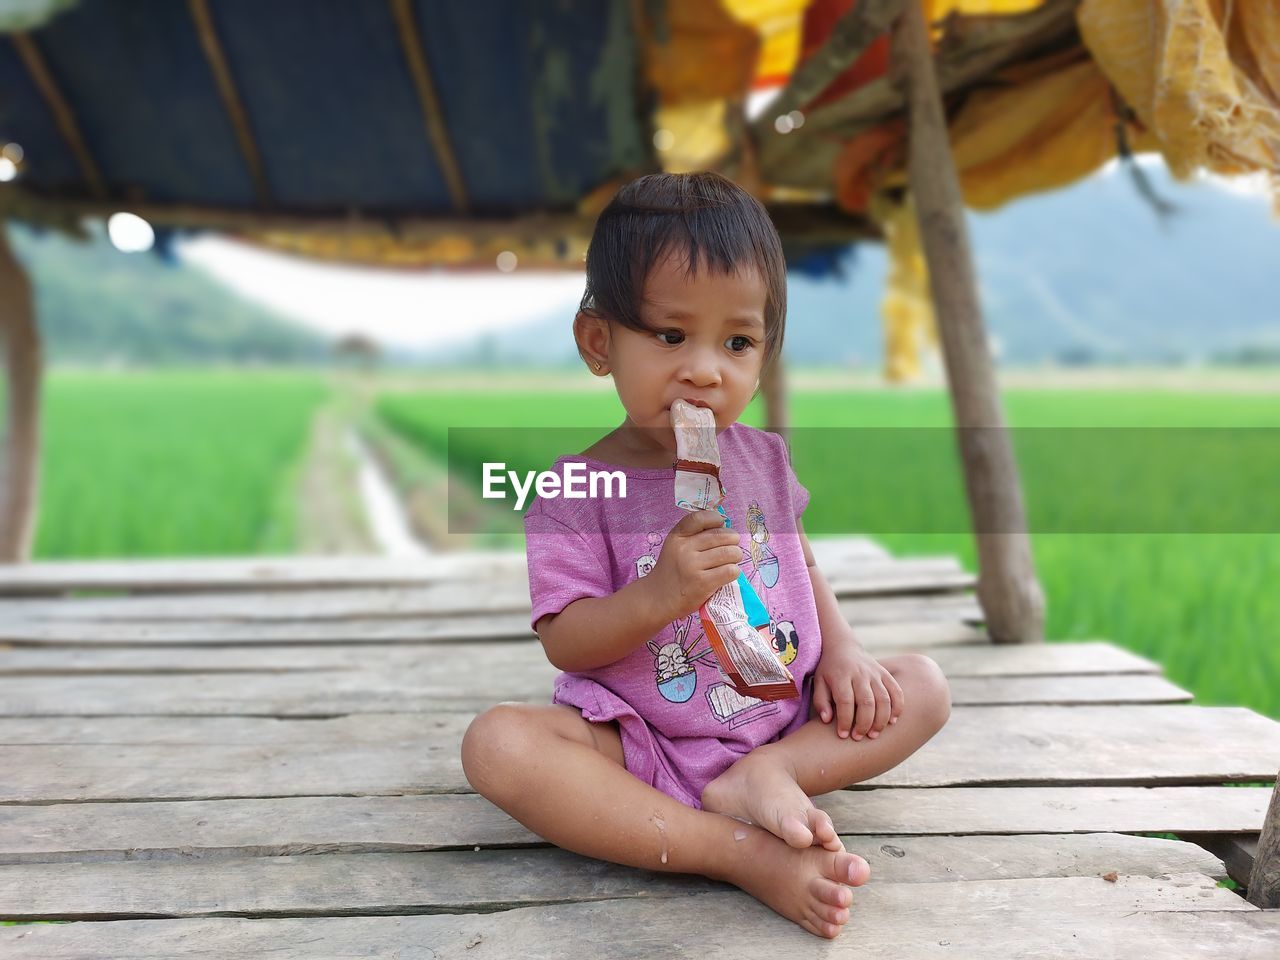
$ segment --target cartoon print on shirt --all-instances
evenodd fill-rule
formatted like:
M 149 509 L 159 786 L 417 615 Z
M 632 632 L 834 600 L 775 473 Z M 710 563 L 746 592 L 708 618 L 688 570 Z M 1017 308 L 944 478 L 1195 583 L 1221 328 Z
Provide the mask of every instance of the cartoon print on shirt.
M 747 527 L 750 538 L 750 556 L 754 572 L 766 590 L 775 587 L 779 580 L 779 561 L 775 553 L 767 544 L 769 537 L 765 516 L 757 501 L 751 501 L 747 513 Z
M 697 655 L 692 652 L 699 640 L 705 639 L 705 634 L 699 636 L 687 647 L 684 642 L 693 622 L 699 615 L 695 612 L 684 619 L 673 622 L 674 640 L 660 646 L 652 640 L 646 642 L 647 647 L 654 654 L 657 689 L 661 696 L 669 702 L 683 703 L 691 699 L 696 689 L 697 677 L 695 665 L 697 661 L 715 660 L 710 646 Z
M 763 586 L 761 595 L 767 595 L 768 589 L 776 586 L 779 580 L 780 566 L 779 559 L 767 543 L 769 536 L 765 514 L 756 500 L 749 504 L 747 515 L 747 525 L 751 539 L 750 553 L 751 567 L 748 577 L 754 583 L 757 579 Z M 794 662 L 798 654 L 800 642 L 794 622 L 770 609 L 770 633 L 772 646 L 781 663 L 786 667 Z
M 701 634 L 686 646 L 685 641 L 694 621 L 699 619 L 696 611 L 686 618 L 672 622 L 673 640 L 661 645 L 649 640 L 646 645 L 655 658 L 654 666 L 657 689 L 663 698 L 674 703 L 683 703 L 691 699 L 696 689 L 697 676 L 694 664 L 700 660 L 715 659 L 709 646 L 698 654 L 692 651 L 705 636 Z M 656 556 L 659 552 L 663 537 L 661 533 L 650 531 L 646 536 L 648 551 L 634 562 L 638 577 L 646 577 L 656 566 Z
M 697 690 L 697 662 L 715 666 L 720 679 L 707 690 L 706 695 L 712 714 L 731 729 L 779 713 L 781 708 L 777 703 L 739 694 L 730 683 L 709 645 L 696 652 L 700 642 L 706 639 L 699 613 L 695 611 L 686 617 L 672 623 L 673 639 L 661 645 L 652 639 L 645 644 L 654 657 L 655 682 L 659 694 L 670 703 L 687 703 Z M 794 626 L 780 637 L 774 615 L 770 614 L 769 633 L 771 645 L 783 663 L 790 663 L 795 657 L 796 647 Z M 646 537 L 649 550 L 634 562 L 638 577 L 646 576 L 654 569 L 663 538 L 659 532 L 649 532 Z M 743 565 L 756 556 L 756 546 L 768 538 L 763 515 L 754 501 L 752 505 L 758 515 L 758 534 L 753 536 L 751 555 L 744 550 Z M 723 505 L 717 505 L 716 510 L 726 518 L 726 528 L 732 525 Z M 695 622 L 699 625 L 699 633 L 690 643 L 688 639 Z M 774 557 L 771 551 L 764 547 L 768 558 Z M 777 582 L 776 569 L 770 580 Z
M 770 632 L 772 637 L 772 647 L 780 662 L 784 665 L 790 665 L 797 657 L 799 646 L 799 640 L 794 623 L 789 619 L 775 620 L 771 614 Z
M 660 533 L 650 531 L 646 536 L 649 548 L 646 554 L 634 561 L 638 578 L 646 576 L 656 567 L 657 560 L 656 556 L 663 538 Z

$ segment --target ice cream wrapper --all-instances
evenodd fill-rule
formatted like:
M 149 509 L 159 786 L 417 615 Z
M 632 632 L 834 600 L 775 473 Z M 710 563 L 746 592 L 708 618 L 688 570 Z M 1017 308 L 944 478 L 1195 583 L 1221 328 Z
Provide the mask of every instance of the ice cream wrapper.
M 774 653 L 768 612 L 743 572 L 739 571 L 737 579 L 719 588 L 698 610 L 702 626 L 722 671 L 738 694 L 769 701 L 799 697 L 794 677 Z M 726 493 L 719 476 L 720 463 L 713 412 L 678 399 L 670 408 L 677 445 L 675 503 L 684 510 L 718 509 Z M 725 515 L 725 527 L 732 527 L 729 518 Z

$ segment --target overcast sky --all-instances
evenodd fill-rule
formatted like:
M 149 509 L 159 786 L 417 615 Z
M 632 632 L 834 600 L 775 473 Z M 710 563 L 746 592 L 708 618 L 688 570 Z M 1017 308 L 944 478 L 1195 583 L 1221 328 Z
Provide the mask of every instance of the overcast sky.
M 581 271 L 504 273 L 495 269 L 487 274 L 375 269 L 334 265 L 272 252 L 209 234 L 176 243 L 179 258 L 200 267 L 247 298 L 260 303 L 289 318 L 332 336 L 357 330 L 386 344 L 414 347 L 432 347 L 481 332 L 518 326 L 562 310 L 570 320 L 583 294 L 585 276 Z
M 581 271 L 501 273 L 496 269 L 489 274 L 394 270 L 339 266 L 272 252 L 209 234 L 176 242 L 178 257 L 203 269 L 250 300 L 256 301 L 291 319 L 331 336 L 358 330 L 386 344 L 415 348 L 433 347 L 482 332 L 517 327 L 562 311 L 567 329 L 583 293 L 584 275 Z M 1268 203 L 1264 177 L 1230 179 L 1205 177 L 1223 189 L 1252 194 Z M 1119 164 L 1113 160 L 1098 175 L 1113 176 Z M 1145 162 L 1162 163 L 1153 155 L 1141 158 Z

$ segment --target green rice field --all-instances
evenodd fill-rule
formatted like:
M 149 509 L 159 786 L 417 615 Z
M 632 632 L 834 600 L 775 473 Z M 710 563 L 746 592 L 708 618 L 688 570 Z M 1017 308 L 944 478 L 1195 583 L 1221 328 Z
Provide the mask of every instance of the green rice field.
M 1276 453 L 1261 428 L 1280 426 L 1280 393 L 1166 392 L 1155 390 L 1013 390 L 1004 394 L 1032 522 L 1037 569 L 1048 599 L 1048 634 L 1055 640 L 1103 638 L 1156 660 L 1202 704 L 1241 704 L 1280 719 L 1280 535 L 1223 530 L 1274 530 Z M 60 371 L 45 378 L 38 559 L 290 552 L 297 543 L 296 479 L 313 415 L 332 389 L 320 374 L 259 372 L 85 373 Z M 896 554 L 952 554 L 977 569 L 949 432 L 949 403 L 941 390 L 795 390 L 789 396 L 794 467 L 813 496 L 804 521 L 812 537 L 827 532 L 867 532 Z M 524 383 L 517 389 L 421 390 L 413 380 L 410 392 L 383 392 L 374 403 L 378 418 L 427 454 L 444 457 L 451 425 L 494 428 L 454 434 L 453 459 L 498 458 L 516 469 L 545 468 L 556 455 L 583 450 L 623 418 L 613 391 L 550 390 Z M 1196 448 L 1146 446 L 1137 458 L 1122 445 L 1087 440 L 1097 428 L 1238 428 L 1248 443 Z M 1112 451 L 1126 463 L 1120 492 L 1095 484 L 1080 463 L 1097 464 Z M 1074 429 L 1086 437 L 1088 459 L 1055 457 L 1051 448 Z M 1171 530 L 1187 519 L 1183 532 L 1136 532 L 1123 526 L 1129 509 L 1153 529 Z M 759 427 L 762 412 L 754 403 L 742 419 Z M 1047 429 L 1048 445 L 1024 427 Z
M 1194 693 L 1199 704 L 1241 704 L 1280 719 L 1280 546 L 1274 489 L 1280 463 L 1271 428 L 1280 427 L 1280 394 L 1163 392 L 1152 390 L 1008 390 L 1003 394 L 1031 519 L 1037 571 L 1048 599 L 1047 634 L 1054 640 L 1106 639 L 1162 663 L 1170 679 Z M 866 531 L 896 554 L 955 554 L 970 569 L 977 568 L 951 435 L 948 397 L 940 390 L 795 391 L 789 397 L 794 468 L 813 496 L 803 519 L 809 533 Z M 459 397 L 439 392 L 387 393 L 376 402 L 379 417 L 424 449 L 441 456 L 452 439 L 451 462 L 503 459 L 512 469 L 542 469 L 561 453 L 579 452 L 622 420 L 623 412 L 613 393 L 496 391 Z M 758 400 L 743 414 L 744 423 L 762 424 Z M 449 433 L 449 426 L 493 428 Z
M 278 373 L 54 373 L 46 378 L 43 391 L 39 521 L 34 553 L 36 559 L 285 553 L 294 548 L 296 507 L 292 480 L 308 439 L 311 416 L 328 391 L 318 375 Z

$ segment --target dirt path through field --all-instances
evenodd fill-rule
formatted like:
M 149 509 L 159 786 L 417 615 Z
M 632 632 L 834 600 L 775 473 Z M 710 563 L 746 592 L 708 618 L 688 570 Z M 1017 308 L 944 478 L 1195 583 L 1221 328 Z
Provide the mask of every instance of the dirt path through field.
M 318 410 L 313 419 L 309 447 L 298 476 L 298 552 L 305 554 L 358 554 L 379 552 L 370 530 L 357 484 L 357 464 L 344 446 L 344 432 L 348 427 L 347 405 L 341 395 L 336 395 Z

